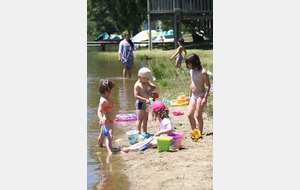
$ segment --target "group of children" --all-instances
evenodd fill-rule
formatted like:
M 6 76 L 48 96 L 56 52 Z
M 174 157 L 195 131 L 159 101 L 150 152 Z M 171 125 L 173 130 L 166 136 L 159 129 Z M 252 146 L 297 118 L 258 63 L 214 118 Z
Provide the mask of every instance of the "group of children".
M 162 101 L 158 100 L 151 103 L 149 99 L 152 93 L 155 91 L 156 87 L 151 81 L 153 78 L 151 72 L 148 68 L 144 67 L 138 71 L 138 79 L 134 86 L 134 95 L 136 99 L 136 107 L 137 117 L 136 128 L 143 137 L 149 139 L 135 144 L 128 147 L 124 147 L 120 150 L 124 152 L 128 152 L 131 150 L 139 149 L 146 144 L 150 147 L 157 147 L 157 142 L 155 137 L 162 135 L 167 135 L 173 133 L 174 128 L 169 117 L 169 111 L 166 105 Z M 191 80 L 190 87 L 190 98 L 188 106 L 188 114 L 187 114 L 192 130 L 196 129 L 196 119 L 198 122 L 199 128 L 201 135 L 203 132 L 203 119 L 202 114 L 204 106 L 206 105 L 210 90 L 210 82 L 206 70 L 202 67 L 200 59 L 197 54 L 192 53 L 185 58 L 186 66 L 190 71 L 190 76 Z M 101 96 L 98 108 L 98 116 L 100 121 L 101 131 L 98 138 L 98 144 L 101 148 L 103 145 L 104 138 L 106 138 L 106 147 L 109 154 L 112 154 L 112 144 L 114 125 L 114 120 L 116 115 L 113 103 L 111 99 L 112 91 L 115 85 L 112 81 L 100 79 L 100 83 L 99 92 Z M 148 115 L 148 111 L 147 107 L 151 104 L 152 114 L 155 120 L 159 119 L 160 127 L 156 133 L 151 135 L 147 131 Z M 181 55 L 183 50 L 186 54 L 186 50 L 181 48 L 176 52 Z M 154 137 L 148 138 L 152 136 Z

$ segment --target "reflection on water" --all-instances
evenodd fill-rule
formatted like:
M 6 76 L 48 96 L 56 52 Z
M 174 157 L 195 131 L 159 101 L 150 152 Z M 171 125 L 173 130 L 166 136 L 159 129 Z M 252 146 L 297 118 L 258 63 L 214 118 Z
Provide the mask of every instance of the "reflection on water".
M 128 189 L 128 181 L 126 177 L 122 172 L 122 163 L 119 151 L 110 157 L 107 157 L 107 152 L 106 148 L 99 148 L 98 145 L 97 140 L 100 130 L 98 122 L 97 112 L 100 96 L 98 92 L 99 84 L 100 79 L 105 78 L 112 80 L 116 85 L 112 92 L 111 98 L 113 101 L 117 113 L 128 113 L 135 112 L 135 99 L 133 93 L 133 86 L 137 79 L 137 74 L 140 67 L 144 66 L 144 63 L 137 63 L 136 61 L 132 71 L 132 79 L 126 79 L 122 78 L 122 65 L 116 60 L 102 56 L 100 51 L 88 51 L 87 68 L 87 189 L 90 190 L 102 189 L 109 190 Z M 125 122 L 121 123 L 115 123 L 114 140 L 121 138 L 122 139 L 127 138 L 125 132 L 135 127 L 135 122 Z M 117 142 L 113 141 L 113 147 L 119 146 Z

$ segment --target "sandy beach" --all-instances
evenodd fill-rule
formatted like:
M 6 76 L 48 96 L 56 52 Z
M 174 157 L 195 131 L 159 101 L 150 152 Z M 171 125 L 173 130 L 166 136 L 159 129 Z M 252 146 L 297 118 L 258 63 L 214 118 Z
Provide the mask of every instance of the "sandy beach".
M 190 138 L 189 133 L 191 129 L 186 113 L 187 113 L 187 106 L 175 106 L 177 107 L 168 106 L 170 113 L 169 114 L 175 129 L 175 133 L 179 133 L 183 134 L 182 143 L 182 149 L 168 152 L 158 152 L 158 148 L 153 148 L 142 151 L 131 151 L 128 153 L 122 153 L 122 158 L 125 164 L 124 172 L 129 178 L 131 190 L 141 189 L 148 190 L 158 189 L 162 190 L 167 189 L 177 190 L 182 189 L 209 190 L 213 189 L 213 132 L 212 119 L 208 118 L 204 115 L 204 134 L 202 138 L 195 142 Z M 159 128 L 159 122 L 152 120 L 151 114 L 149 114 L 148 129 L 148 133 L 155 133 Z M 177 109 L 185 113 L 183 115 L 177 116 L 173 116 L 172 111 Z M 128 139 L 123 143 L 129 145 Z

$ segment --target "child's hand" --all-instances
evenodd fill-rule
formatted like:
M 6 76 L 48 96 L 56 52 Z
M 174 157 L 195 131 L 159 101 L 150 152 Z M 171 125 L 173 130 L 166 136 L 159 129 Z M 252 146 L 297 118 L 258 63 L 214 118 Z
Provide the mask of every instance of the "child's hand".
M 146 99 L 146 104 L 151 104 L 149 99 Z
M 201 102 L 201 105 L 206 105 L 207 101 L 206 98 L 203 98 Z
M 107 120 L 102 120 L 104 121 L 100 121 L 99 124 L 101 125 L 105 125 L 106 121 Z

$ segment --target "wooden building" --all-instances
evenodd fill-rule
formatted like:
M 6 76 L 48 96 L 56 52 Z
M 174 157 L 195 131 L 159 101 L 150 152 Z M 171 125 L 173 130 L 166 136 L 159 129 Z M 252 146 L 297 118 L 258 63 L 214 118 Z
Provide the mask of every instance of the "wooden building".
M 147 0 L 147 9 L 148 23 L 157 20 L 173 20 L 174 38 L 174 45 L 177 49 L 177 41 L 180 36 L 181 38 L 181 24 L 184 23 L 203 31 L 204 31 L 205 35 L 212 39 L 213 36 L 213 0 Z M 149 32 L 149 49 L 152 50 L 152 41 L 151 32 Z M 148 30 L 150 31 L 156 28 L 151 28 L 151 24 L 149 24 Z

